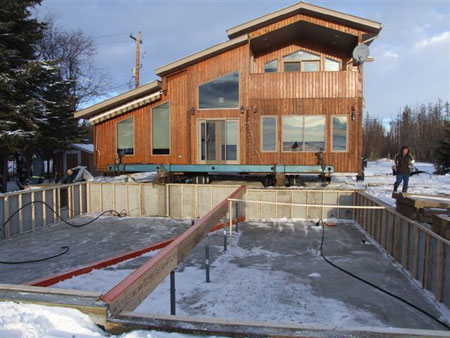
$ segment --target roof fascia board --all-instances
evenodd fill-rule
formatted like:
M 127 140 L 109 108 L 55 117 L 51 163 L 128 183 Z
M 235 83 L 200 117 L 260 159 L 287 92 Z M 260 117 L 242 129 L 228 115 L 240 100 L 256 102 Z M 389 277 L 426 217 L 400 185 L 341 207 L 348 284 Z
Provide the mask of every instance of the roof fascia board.
M 227 34 L 230 39 L 241 35 L 265 25 L 278 20 L 281 20 L 298 12 L 304 11 L 313 14 L 317 14 L 333 18 L 347 22 L 354 25 L 361 26 L 371 31 L 377 32 L 381 30 L 382 26 L 381 23 L 374 21 L 336 11 L 313 5 L 302 2 L 293 5 L 255 19 L 234 27 L 227 30 Z
M 111 109 L 123 103 L 143 96 L 161 90 L 161 80 L 156 80 L 135 89 L 114 97 L 101 102 L 94 105 L 78 111 L 74 113 L 74 118 L 89 118 L 96 115 L 100 114 L 106 110 Z
M 164 76 L 172 72 L 177 71 L 184 67 L 188 66 L 223 52 L 230 50 L 248 42 L 248 34 L 243 34 L 238 37 L 203 50 L 163 66 L 155 69 L 155 74 L 159 76 Z

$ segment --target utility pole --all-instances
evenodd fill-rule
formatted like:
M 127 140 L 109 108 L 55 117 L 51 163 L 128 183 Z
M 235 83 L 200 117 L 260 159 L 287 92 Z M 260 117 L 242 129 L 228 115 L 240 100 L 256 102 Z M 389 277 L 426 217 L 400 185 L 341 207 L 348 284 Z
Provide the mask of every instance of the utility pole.
M 140 62 L 139 58 L 140 54 L 140 44 L 144 43 L 142 42 L 140 38 L 140 33 L 138 33 L 136 37 L 135 37 L 130 34 L 130 38 L 136 41 L 136 60 L 135 75 L 135 88 L 138 88 L 139 86 L 139 80 Z

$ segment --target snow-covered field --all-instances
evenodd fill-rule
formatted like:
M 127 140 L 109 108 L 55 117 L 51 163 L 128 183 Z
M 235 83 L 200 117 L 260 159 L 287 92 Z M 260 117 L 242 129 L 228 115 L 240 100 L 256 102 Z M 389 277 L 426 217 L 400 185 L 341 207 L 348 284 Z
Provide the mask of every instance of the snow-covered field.
M 10 302 L 0 302 L 0 337 L 105 337 L 105 333 L 93 324 L 88 317 L 73 309 L 60 308 L 26 304 L 18 304 Z M 366 172 L 366 178 L 364 182 L 356 182 L 355 177 L 333 177 L 332 185 L 340 187 L 354 187 L 364 189 L 372 195 L 394 206 L 395 202 L 391 197 L 393 185 L 395 178 L 392 174 L 391 168 L 392 164 L 391 160 L 382 159 L 374 162 L 369 162 Z M 410 179 L 408 193 L 450 195 L 450 175 L 441 176 L 433 175 L 434 168 L 432 164 L 424 163 L 417 163 L 416 167 L 420 170 L 430 174 L 413 175 Z M 162 338 L 171 337 L 176 338 L 190 336 L 174 333 L 168 333 L 152 331 L 136 331 L 120 336 L 129 338 L 152 337 Z M 83 279 L 92 277 L 87 276 L 78 278 L 78 282 L 72 281 L 63 282 L 61 287 L 72 288 L 77 288 L 76 283 L 86 283 Z M 152 177 L 153 173 L 137 174 L 136 181 L 145 180 Z M 127 274 L 131 271 L 125 269 L 122 274 Z M 193 268 L 191 273 L 198 273 Z M 122 275 L 114 277 L 121 279 Z M 116 284 L 111 279 L 110 284 Z M 311 278 L 318 277 L 311 274 Z M 117 178 L 121 180 L 126 178 Z M 91 272 L 94 274 L 99 272 Z

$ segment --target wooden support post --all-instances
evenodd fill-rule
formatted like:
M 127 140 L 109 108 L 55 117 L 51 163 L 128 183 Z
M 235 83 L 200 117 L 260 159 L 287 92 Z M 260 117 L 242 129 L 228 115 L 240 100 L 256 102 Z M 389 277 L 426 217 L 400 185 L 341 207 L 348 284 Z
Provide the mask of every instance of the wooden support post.
M 184 185 L 181 185 L 181 218 L 184 218 Z
M 435 289 L 435 299 L 440 302 L 442 302 L 443 298 L 442 289 L 443 279 L 444 263 L 445 247 L 443 242 L 439 240 L 437 240 L 437 245 L 436 264 L 436 268 Z
M 90 189 L 91 183 L 87 183 L 86 186 L 86 203 L 87 213 L 90 213 L 91 211 L 91 207 L 90 202 L 91 198 L 90 193 L 91 195 L 91 191 Z
M 381 244 L 384 249 L 388 248 L 386 247 L 387 221 L 388 213 L 386 210 L 382 210 L 380 213 L 381 232 Z
M 198 185 L 195 185 L 194 200 L 194 218 L 198 218 L 199 216 L 199 211 L 198 194 Z
M 35 211 L 36 211 L 35 195 L 35 192 L 32 192 L 31 195 L 31 227 L 34 232 L 36 225 L 35 219 L 36 217 Z
M 43 203 L 42 205 L 43 223 L 43 227 L 45 227 L 47 223 L 47 208 L 45 204 L 46 202 L 46 190 L 42 190 L 42 199 Z
M 5 196 L 7 197 L 4 197 L 4 219 L 6 223 L 5 222 L 4 229 L 4 238 L 6 239 L 10 237 L 10 222 L 6 222 L 6 221 L 9 217 L 9 197 Z
M 170 187 L 168 183 L 166 186 L 166 217 L 169 217 L 170 215 L 170 201 L 169 197 L 170 193 Z
M 394 219 L 394 214 L 390 213 L 389 212 L 388 225 L 388 252 L 392 257 L 393 255 L 393 251 L 394 233 L 394 225 L 393 227 Z
M 394 215 L 395 233 L 394 252 L 394 257 L 395 261 L 400 262 L 401 248 L 401 234 L 402 224 L 402 220 L 399 220 L 397 216 Z
M 23 194 L 19 194 L 18 196 L 17 194 L 18 202 L 18 211 L 19 209 L 18 216 L 18 226 L 19 234 L 22 234 L 23 232 L 23 214 L 22 207 L 23 203 L 22 202 L 22 198 Z
M 84 213 L 83 206 L 83 201 L 82 194 L 83 190 L 82 186 L 86 184 L 81 184 L 78 186 L 79 192 L 79 215 L 82 215 Z
M 402 258 L 402 265 L 405 270 L 408 270 L 409 258 L 409 230 L 410 224 L 406 221 L 405 221 L 401 224 L 404 224 L 403 239 Z
M 71 195 L 72 191 L 71 190 L 71 186 L 68 186 L 66 190 L 67 194 L 67 201 L 68 217 L 70 218 L 74 217 L 72 215 L 72 209 L 73 205 L 72 204 Z
M 430 245 L 431 237 L 427 232 L 425 235 L 424 260 L 423 265 L 422 287 L 425 289 L 429 289 L 429 274 L 430 254 Z
M 232 237 L 233 231 L 232 226 L 233 222 L 232 217 L 232 201 L 229 201 L 229 208 L 228 212 L 229 216 L 229 229 L 230 235 L 229 233 L 230 239 L 230 247 L 232 244 Z
M 412 276 L 413 278 L 417 278 L 418 272 L 418 266 L 419 260 L 418 262 L 419 246 L 419 229 L 416 227 L 414 227 L 414 236 L 413 257 Z

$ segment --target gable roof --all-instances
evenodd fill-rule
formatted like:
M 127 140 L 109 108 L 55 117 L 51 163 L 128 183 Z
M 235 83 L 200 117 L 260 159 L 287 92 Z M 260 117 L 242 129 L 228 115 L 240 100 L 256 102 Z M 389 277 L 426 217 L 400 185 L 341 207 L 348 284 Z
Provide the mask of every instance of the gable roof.
M 145 96 L 161 91 L 161 81 L 156 80 L 140 87 L 106 100 L 84 109 L 78 111 L 74 113 L 74 118 L 81 118 L 86 119 L 91 117 L 105 112 L 116 108 L 122 105 L 127 106 L 129 102 L 138 100 Z
M 234 38 L 267 25 L 298 13 L 312 14 L 315 16 L 321 17 L 325 19 L 332 19 L 335 21 L 347 24 L 370 32 L 377 33 L 381 30 L 382 26 L 381 23 L 363 18 L 355 16 L 332 10 L 303 2 L 299 2 L 299 3 L 289 6 L 258 18 L 236 26 L 227 30 L 227 34 L 230 39 Z
M 248 42 L 248 38 L 247 34 L 245 34 L 225 42 L 216 45 L 193 54 L 163 66 L 156 69 L 155 70 L 156 75 L 163 76 L 170 72 L 176 71 L 187 66 L 213 56 L 227 51 L 242 45 Z

